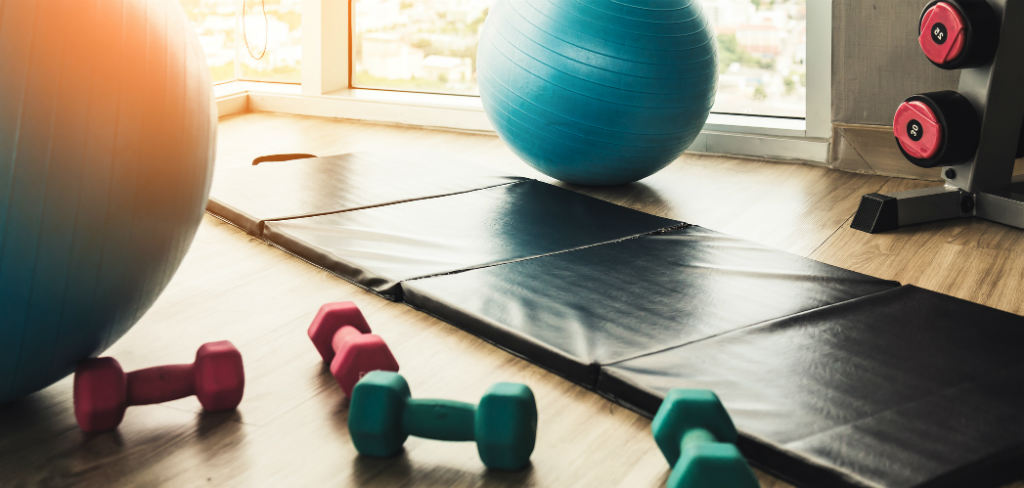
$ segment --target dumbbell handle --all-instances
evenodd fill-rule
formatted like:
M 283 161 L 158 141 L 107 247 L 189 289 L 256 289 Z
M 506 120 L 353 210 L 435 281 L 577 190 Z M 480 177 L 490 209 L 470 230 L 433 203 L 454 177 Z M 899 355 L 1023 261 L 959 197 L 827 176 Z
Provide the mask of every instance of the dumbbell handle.
M 685 449 L 688 446 L 700 444 L 715 443 L 720 442 L 713 433 L 706 429 L 702 428 L 694 428 L 685 432 L 681 439 L 681 450 Z
M 450 441 L 470 441 L 475 440 L 474 428 L 476 412 L 476 406 L 468 403 L 441 399 L 409 399 L 403 411 L 403 429 L 407 434 L 419 437 Z
M 195 394 L 194 364 L 178 364 L 152 367 L 127 373 L 127 405 L 142 405 L 160 403 L 190 396 Z
M 333 335 L 331 343 L 332 350 L 336 353 L 341 349 L 345 343 L 350 341 L 349 338 L 363 335 L 363 332 L 353 326 L 345 325 L 338 329 Z

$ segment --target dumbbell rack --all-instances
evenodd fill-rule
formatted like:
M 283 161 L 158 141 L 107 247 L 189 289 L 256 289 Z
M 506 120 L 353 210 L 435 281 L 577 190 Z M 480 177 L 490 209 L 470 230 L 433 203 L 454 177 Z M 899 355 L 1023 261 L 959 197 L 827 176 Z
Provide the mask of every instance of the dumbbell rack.
M 976 217 L 1024 229 L 1024 178 L 1013 178 L 1013 170 L 1024 118 L 1024 59 L 1020 58 L 1024 44 L 1024 2 L 1017 0 L 986 0 L 1001 19 L 998 48 L 992 62 L 984 66 L 962 69 L 958 91 L 972 103 L 979 114 L 981 130 L 977 152 L 967 162 L 942 167 L 945 184 L 939 187 L 914 190 L 886 195 L 876 193 L 864 195 L 851 225 L 855 229 L 871 233 L 881 232 L 909 225 L 960 217 Z

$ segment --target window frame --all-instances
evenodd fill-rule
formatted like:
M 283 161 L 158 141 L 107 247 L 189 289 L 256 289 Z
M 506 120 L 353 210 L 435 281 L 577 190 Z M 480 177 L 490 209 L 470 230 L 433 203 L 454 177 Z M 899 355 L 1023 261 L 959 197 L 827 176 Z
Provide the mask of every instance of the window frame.
M 219 92 L 228 95 L 247 94 L 246 110 L 269 111 L 491 133 L 495 130 L 484 114 L 478 97 L 396 91 L 352 87 L 352 0 L 303 0 L 303 54 L 300 85 L 237 80 L 221 86 Z M 832 7 L 830 0 L 807 0 L 807 77 L 806 116 L 802 119 L 779 117 L 712 113 L 700 135 L 689 150 L 693 152 L 725 154 L 818 162 L 827 162 L 831 135 Z

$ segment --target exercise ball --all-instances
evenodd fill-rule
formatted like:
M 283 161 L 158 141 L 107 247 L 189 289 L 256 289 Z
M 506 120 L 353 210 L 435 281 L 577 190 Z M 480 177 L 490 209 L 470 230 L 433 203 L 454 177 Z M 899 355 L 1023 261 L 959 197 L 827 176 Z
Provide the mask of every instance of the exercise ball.
M 0 176 L 0 403 L 9 402 L 46 386 L 71 372 L 77 361 L 100 352 L 124 334 L 151 305 L 175 271 L 190 244 L 203 213 L 211 179 L 215 125 L 210 74 L 198 41 L 176 0 L 15 0 L 0 2 Z
M 525 161 L 546 175 L 569 183 L 591 185 L 615 185 L 636 181 L 657 172 L 677 157 L 695 140 L 706 120 L 714 100 L 717 78 L 715 38 L 697 0 L 496 0 L 482 30 L 477 62 L 480 94 L 487 115 L 504 141 Z

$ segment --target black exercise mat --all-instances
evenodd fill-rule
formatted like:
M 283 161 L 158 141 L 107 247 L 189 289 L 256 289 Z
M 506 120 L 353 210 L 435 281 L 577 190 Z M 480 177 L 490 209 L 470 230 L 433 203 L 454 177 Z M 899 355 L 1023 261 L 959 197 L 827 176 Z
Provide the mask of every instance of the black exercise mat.
M 407 160 L 391 159 L 366 154 L 353 153 L 334 156 L 267 163 L 250 167 L 234 168 L 218 171 L 213 180 L 208 210 L 254 235 L 260 235 L 264 221 L 301 217 L 473 190 L 522 180 L 522 178 L 501 176 L 468 164 L 445 161 L 432 161 L 422 164 Z
M 609 203 L 551 185 L 531 180 L 471 192 L 306 218 L 266 222 L 263 236 L 269 241 L 307 260 L 385 296 L 396 299 L 400 297 L 398 283 L 404 280 L 485 266 L 617 240 L 684 224 Z
M 724 400 L 741 431 L 740 446 L 754 463 L 781 477 L 808 486 L 984 486 L 1013 479 L 1024 473 L 1024 366 L 1019 360 L 1024 342 L 1024 318 L 911 287 L 905 287 L 758 246 L 697 227 L 655 217 L 534 181 L 495 180 L 499 186 L 479 190 L 474 183 L 437 192 L 456 194 L 430 199 L 432 185 L 458 184 L 428 174 L 393 189 L 394 174 L 377 167 L 363 180 L 344 171 L 314 170 L 279 188 L 270 176 L 263 183 L 276 197 L 249 207 L 246 214 L 220 215 L 257 231 L 266 219 L 265 239 L 349 279 L 439 317 L 564 376 L 651 415 L 669 387 L 714 388 Z M 287 214 L 315 207 L 349 210 L 293 220 Z M 257 191 L 246 202 L 260 202 Z
M 603 367 L 597 389 L 652 415 L 666 391 L 674 387 L 714 389 L 722 399 L 742 434 L 741 447 L 753 461 L 775 474 L 807 486 L 987 486 L 1012 480 L 1024 472 L 1024 321 L 1022 317 L 913 287 L 908 286 L 707 339 L 682 347 Z
M 444 276 L 403 282 L 404 301 L 588 387 L 595 385 L 600 365 L 704 339 L 743 327 L 859 297 L 898 286 L 892 283 L 774 250 L 691 225 L 678 230 L 520 262 Z

